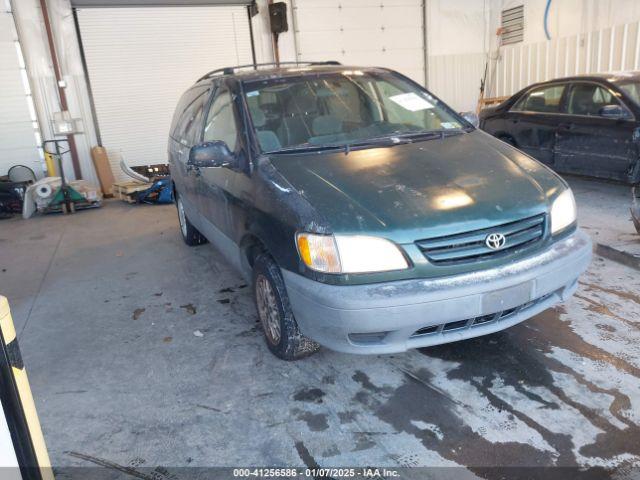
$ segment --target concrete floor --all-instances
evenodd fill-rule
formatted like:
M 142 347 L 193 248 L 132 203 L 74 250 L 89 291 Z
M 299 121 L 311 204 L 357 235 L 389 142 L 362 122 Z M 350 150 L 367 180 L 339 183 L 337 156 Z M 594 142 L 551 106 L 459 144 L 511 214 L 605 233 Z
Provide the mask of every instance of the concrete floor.
M 568 179 L 577 201 L 580 226 L 591 235 L 595 241 L 612 246 L 626 245 L 628 250 L 640 244 L 639 238 L 631 219 L 630 209 L 632 196 L 630 187 L 625 185 L 590 180 L 578 177 L 569 177 Z
M 556 478 L 637 478 L 640 461 L 640 272 L 597 257 L 573 300 L 504 332 L 468 341 L 391 356 L 360 357 L 323 350 L 307 360 L 288 364 L 273 357 L 264 344 L 249 289 L 211 245 L 190 248 L 181 243 L 174 206 L 134 206 L 110 200 L 104 208 L 71 215 L 0 221 L 0 292 L 8 297 L 52 461 L 57 467 L 84 466 L 103 461 L 112 462 L 106 472 L 127 477 L 119 468 L 145 479 L 144 468 L 156 469 L 148 478 L 183 478 L 186 466 L 422 466 L 459 467 L 439 470 L 437 478 L 504 478 L 504 474 L 490 467 L 603 466 L 607 471 L 559 473 Z M 577 188 L 579 207 L 591 233 L 616 222 L 591 210 L 604 208 L 606 201 L 591 202 L 588 195 L 596 195 L 617 206 L 622 187 L 607 184 Z M 511 470 L 506 478 L 530 478 L 531 469 L 521 474 Z M 427 478 L 426 471 L 414 470 L 414 478 Z

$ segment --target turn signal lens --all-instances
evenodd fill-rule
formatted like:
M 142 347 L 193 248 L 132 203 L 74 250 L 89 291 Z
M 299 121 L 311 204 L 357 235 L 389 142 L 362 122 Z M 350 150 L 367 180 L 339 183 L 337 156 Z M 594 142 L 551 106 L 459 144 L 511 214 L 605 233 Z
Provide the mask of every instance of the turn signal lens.
M 311 266 L 312 262 L 309 244 L 307 236 L 301 235 L 298 238 L 298 247 L 299 253 L 303 261 L 307 266 Z
M 329 235 L 321 235 L 305 233 L 301 233 L 297 235 L 297 244 L 299 255 L 307 267 L 317 271 L 329 273 L 340 273 L 341 269 L 340 261 L 334 237 Z

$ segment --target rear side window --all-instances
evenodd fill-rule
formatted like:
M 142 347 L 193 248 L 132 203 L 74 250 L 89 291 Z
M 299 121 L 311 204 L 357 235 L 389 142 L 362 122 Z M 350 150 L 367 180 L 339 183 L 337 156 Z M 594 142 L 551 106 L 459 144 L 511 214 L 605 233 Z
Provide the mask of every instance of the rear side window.
M 185 140 L 186 144 L 192 145 L 198 142 L 202 133 L 203 121 L 203 114 L 204 106 L 209 96 L 209 92 L 205 91 L 195 99 L 185 112 L 178 127 L 178 134 L 180 138 Z
M 210 88 L 206 87 L 195 87 L 190 89 L 182 95 L 179 101 L 174 114 L 170 130 L 170 134 L 174 139 L 179 140 L 181 139 L 184 133 L 184 128 L 188 109 L 193 106 L 194 102 L 201 100 L 202 96 L 208 92 Z
M 214 100 L 208 113 L 204 129 L 204 141 L 224 141 L 231 151 L 235 151 L 238 134 L 233 109 L 233 103 L 231 94 L 225 90 L 219 93 Z
M 210 92 L 206 90 L 196 97 L 187 107 L 177 123 L 175 133 L 175 138 L 182 143 L 188 145 L 192 145 L 197 142 L 197 138 L 202 131 L 202 111 Z
M 185 114 L 185 121 L 182 127 L 183 137 L 187 145 L 194 145 L 200 142 L 203 126 L 203 115 L 208 95 L 207 94 L 203 94 L 189 107 L 187 116 Z
M 560 102 L 566 85 L 551 85 L 537 88 L 528 93 L 519 100 L 513 108 L 514 111 L 522 111 L 544 113 L 560 113 Z
M 570 90 L 568 102 L 568 113 L 576 115 L 598 116 L 603 107 L 613 105 L 620 105 L 618 101 L 610 91 L 596 84 L 575 84 Z

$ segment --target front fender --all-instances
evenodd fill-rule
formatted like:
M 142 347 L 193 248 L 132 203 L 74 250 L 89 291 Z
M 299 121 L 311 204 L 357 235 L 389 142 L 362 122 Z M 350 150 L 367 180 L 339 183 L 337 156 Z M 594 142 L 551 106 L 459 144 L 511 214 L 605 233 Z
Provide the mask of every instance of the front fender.
M 296 249 L 295 236 L 297 232 L 304 231 L 327 234 L 331 233 L 329 225 L 318 213 L 307 200 L 302 193 L 298 191 L 280 174 L 266 157 L 259 158 L 254 173 L 257 177 L 254 201 L 247 218 L 244 235 L 240 243 L 241 247 L 249 245 L 256 240 L 269 252 L 280 267 L 291 271 L 308 275 L 309 273 L 300 260 Z

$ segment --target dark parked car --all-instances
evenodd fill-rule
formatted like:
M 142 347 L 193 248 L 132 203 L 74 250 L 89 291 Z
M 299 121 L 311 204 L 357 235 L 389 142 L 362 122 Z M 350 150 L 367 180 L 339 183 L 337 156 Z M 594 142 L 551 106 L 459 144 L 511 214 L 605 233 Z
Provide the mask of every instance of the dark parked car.
M 522 321 L 570 296 L 591 259 L 591 240 L 576 227 L 575 201 L 568 185 L 552 171 L 512 147 L 475 128 L 423 88 L 402 75 L 386 69 L 345 67 L 334 64 L 297 64 L 293 67 L 263 69 L 229 68 L 206 75 L 184 94 L 175 113 L 169 140 L 169 158 L 182 236 L 189 246 L 210 240 L 253 285 L 258 314 L 271 352 L 284 359 L 296 359 L 312 353 L 321 344 L 339 351 L 359 353 L 390 353 L 493 333 Z
M 496 107 L 483 110 L 480 115 L 480 128 L 529 154 L 558 172 L 579 174 L 635 183 L 640 182 L 640 73 L 603 74 L 563 78 L 529 86 Z

